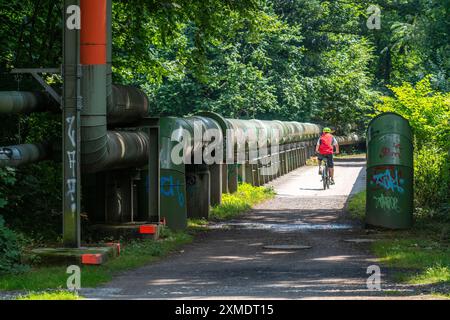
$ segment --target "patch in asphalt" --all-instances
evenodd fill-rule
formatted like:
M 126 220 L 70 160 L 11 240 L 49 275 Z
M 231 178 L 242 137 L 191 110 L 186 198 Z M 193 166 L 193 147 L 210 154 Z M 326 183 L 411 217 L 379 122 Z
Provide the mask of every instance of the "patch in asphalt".
M 241 228 L 243 229 L 264 230 L 268 230 L 276 232 L 287 232 L 309 230 L 336 230 L 351 229 L 354 227 L 350 224 L 334 223 L 317 224 L 311 223 L 293 223 L 289 224 L 267 223 L 243 222 L 237 223 L 220 223 L 213 225 L 209 226 L 209 228 L 214 229 L 222 229 L 233 228 L 237 229 Z
M 269 245 L 262 247 L 265 249 L 285 250 L 297 250 L 308 249 L 312 248 L 311 246 L 297 245 Z
M 355 239 L 347 239 L 343 240 L 346 242 L 357 243 L 370 243 L 375 241 L 375 239 L 369 239 L 357 238 Z

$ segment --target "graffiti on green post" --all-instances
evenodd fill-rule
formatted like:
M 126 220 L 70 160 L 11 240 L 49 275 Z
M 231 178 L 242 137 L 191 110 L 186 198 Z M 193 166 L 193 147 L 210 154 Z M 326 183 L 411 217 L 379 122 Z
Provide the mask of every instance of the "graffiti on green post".
M 387 191 L 390 191 L 402 193 L 405 192 L 403 186 L 405 182 L 397 168 L 390 167 L 386 167 L 379 172 L 373 175 L 370 184 L 379 187 Z
M 398 212 L 400 211 L 399 204 L 399 200 L 398 198 L 394 196 L 390 196 L 382 194 L 378 195 L 380 196 L 374 196 L 375 203 L 377 208 L 384 210 L 386 210 Z

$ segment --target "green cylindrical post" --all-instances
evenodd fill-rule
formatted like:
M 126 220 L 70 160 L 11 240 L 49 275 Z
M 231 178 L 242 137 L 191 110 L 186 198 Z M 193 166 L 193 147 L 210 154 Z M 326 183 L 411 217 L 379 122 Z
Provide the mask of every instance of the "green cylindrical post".
M 287 160 L 288 150 L 287 152 L 286 147 L 284 147 L 284 149 L 281 155 L 282 167 L 282 175 L 284 175 L 288 173 L 288 158 Z
M 210 174 L 210 184 L 211 192 L 210 196 L 211 200 L 211 206 L 221 205 L 222 185 L 222 178 L 221 165 L 219 164 L 213 164 L 209 166 Z
M 253 180 L 253 186 L 260 186 L 260 180 L 259 169 L 257 164 L 252 164 Z
M 221 166 L 222 183 L 222 193 L 229 193 L 228 182 L 228 169 L 229 169 L 227 164 L 223 163 L 219 165 Z
M 295 164 L 294 149 L 292 148 L 289 153 L 290 157 L 290 171 L 296 170 L 295 169 Z
M 237 191 L 238 186 L 239 174 L 238 169 L 239 165 L 237 164 L 231 164 L 229 165 L 228 166 L 228 189 L 229 193 L 233 193 Z
M 413 157 L 412 132 L 408 121 L 396 113 L 384 113 L 371 120 L 367 132 L 367 185 L 366 208 L 366 224 L 394 229 L 411 228 L 413 220 Z
M 187 197 L 186 201 L 187 205 L 187 212 L 189 218 L 203 218 L 208 219 L 210 210 L 210 175 L 209 170 L 207 165 L 194 165 L 190 167 L 189 165 L 190 169 L 186 175 L 186 193 Z
M 241 183 L 246 182 L 246 174 L 245 165 L 243 164 L 237 164 L 238 172 L 238 184 Z
M 245 182 L 251 185 L 254 185 L 253 173 L 253 169 L 251 164 L 246 163 L 244 166 L 245 166 Z

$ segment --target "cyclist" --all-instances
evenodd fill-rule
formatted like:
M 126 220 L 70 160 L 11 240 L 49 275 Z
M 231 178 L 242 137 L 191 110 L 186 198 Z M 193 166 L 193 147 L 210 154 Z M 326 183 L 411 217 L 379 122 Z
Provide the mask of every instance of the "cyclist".
M 331 128 L 325 127 L 322 134 L 318 140 L 316 146 L 316 153 L 318 153 L 319 167 L 319 176 L 322 172 L 321 164 L 323 159 L 326 159 L 329 168 L 330 184 L 335 184 L 334 179 L 334 168 L 333 155 L 334 153 L 338 154 L 339 152 L 339 146 L 336 139 L 331 133 Z M 334 152 L 334 146 L 337 151 Z

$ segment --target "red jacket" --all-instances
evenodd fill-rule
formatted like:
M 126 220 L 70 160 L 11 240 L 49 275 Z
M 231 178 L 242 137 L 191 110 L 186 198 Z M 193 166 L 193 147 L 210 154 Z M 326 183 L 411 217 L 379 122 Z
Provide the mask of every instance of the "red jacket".
M 327 155 L 335 153 L 334 152 L 333 145 L 334 139 L 333 135 L 329 133 L 323 133 L 320 138 L 318 142 L 319 144 L 319 153 L 323 155 Z

